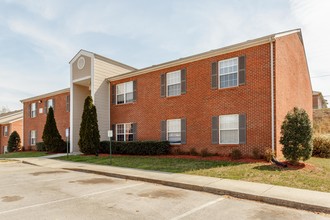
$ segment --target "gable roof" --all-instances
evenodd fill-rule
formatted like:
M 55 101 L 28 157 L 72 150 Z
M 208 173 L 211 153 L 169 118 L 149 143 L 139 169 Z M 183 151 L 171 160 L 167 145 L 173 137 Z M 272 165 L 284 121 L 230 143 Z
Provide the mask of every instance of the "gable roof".
M 0 124 L 9 124 L 13 122 L 18 120 L 23 119 L 23 110 L 15 110 L 17 111 L 13 111 L 5 113 L 0 114 Z
M 273 42 L 276 38 L 284 36 L 295 33 L 298 33 L 301 40 L 302 40 L 301 29 L 294 29 L 292 30 L 286 31 L 273 34 L 258 38 L 250 40 L 236 44 L 209 51 L 194 55 L 182 58 L 167 62 L 132 71 L 130 72 L 118 75 L 107 78 L 109 82 L 122 79 L 131 77 L 166 68 L 199 60 L 235 51 L 263 44 Z
M 19 101 L 23 103 L 25 102 L 32 101 L 38 99 L 46 98 L 47 97 L 56 95 L 64 93 L 70 92 L 70 88 L 65 88 L 67 89 L 58 90 L 53 92 L 47 93 L 40 95 L 32 97 L 27 98 L 22 100 Z

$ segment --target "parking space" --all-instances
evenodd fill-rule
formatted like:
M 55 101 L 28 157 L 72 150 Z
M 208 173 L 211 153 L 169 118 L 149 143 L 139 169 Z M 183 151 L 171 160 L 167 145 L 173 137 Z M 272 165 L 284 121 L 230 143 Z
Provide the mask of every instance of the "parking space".
M 329 219 L 329 216 L 269 205 L 251 201 L 241 200 L 205 193 L 180 189 L 159 185 L 122 179 L 113 178 L 97 175 L 57 169 L 46 168 L 13 162 L 0 163 L 0 219 L 283 219 Z

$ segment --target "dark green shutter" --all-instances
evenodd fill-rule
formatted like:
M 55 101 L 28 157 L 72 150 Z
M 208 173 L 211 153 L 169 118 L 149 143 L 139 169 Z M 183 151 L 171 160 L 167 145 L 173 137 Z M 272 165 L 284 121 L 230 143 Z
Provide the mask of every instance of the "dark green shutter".
M 112 85 L 112 104 L 116 104 L 116 85 Z
M 38 111 L 38 102 L 35 103 L 36 109 L 36 116 L 37 116 L 39 112 Z
M 35 146 L 38 141 L 38 133 L 36 129 L 35 132 Z
M 137 141 L 137 123 L 133 123 L 132 125 L 133 133 L 133 141 Z
M 240 114 L 239 117 L 239 144 L 246 144 L 246 114 Z
M 218 89 L 218 62 L 213 62 L 212 64 L 211 79 L 211 88 L 214 89 Z
M 246 61 L 245 56 L 241 56 L 240 58 L 239 56 L 239 85 L 244 85 L 246 81 Z
M 133 82 L 133 102 L 136 102 L 137 98 L 137 82 L 135 79 Z
M 166 126 L 166 120 L 162 120 L 161 123 L 161 141 L 166 141 L 167 137 L 166 139 L 167 134 L 166 136 L 167 131 Z
M 116 139 L 116 125 L 114 124 L 113 123 L 112 128 L 113 135 L 111 139 L 111 140 L 115 141 Z
M 45 102 L 44 105 L 44 113 L 47 114 L 48 104 L 48 100 L 43 101 Z
M 182 119 L 181 120 L 181 144 L 186 144 L 186 119 L 184 118 Z
M 31 117 L 31 104 L 29 104 L 28 107 L 28 113 L 30 119 Z
M 29 142 L 30 147 L 32 143 L 31 142 L 31 131 L 30 129 L 28 137 L 29 139 L 28 144 Z
M 186 69 L 182 69 L 181 72 L 181 94 L 186 94 Z
M 212 119 L 212 144 L 219 144 L 219 116 L 213 116 Z
M 54 98 L 52 99 L 53 105 L 53 110 L 55 113 L 55 99 Z
M 166 74 L 162 74 L 161 77 L 161 89 L 160 87 L 161 91 L 161 97 L 166 97 Z

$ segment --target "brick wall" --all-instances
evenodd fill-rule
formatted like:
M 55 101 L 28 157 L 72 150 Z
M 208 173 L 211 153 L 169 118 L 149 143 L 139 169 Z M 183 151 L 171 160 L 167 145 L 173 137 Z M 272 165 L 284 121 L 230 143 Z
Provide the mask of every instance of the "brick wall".
M 112 85 L 133 80 L 137 80 L 137 103 L 118 105 L 111 105 L 111 124 L 134 122 L 137 123 L 137 134 L 138 140 L 160 140 L 161 132 L 161 120 L 186 118 L 187 128 L 187 144 L 179 146 L 182 150 L 189 151 L 192 147 L 199 151 L 206 148 L 211 152 L 223 154 L 229 154 L 233 148 L 238 148 L 246 155 L 251 155 L 253 149 L 256 148 L 262 152 L 267 148 L 271 148 L 271 120 L 270 85 L 270 45 L 266 44 L 242 50 L 165 69 L 125 79 L 112 82 Z M 211 120 L 212 116 L 231 114 L 239 114 L 246 113 L 247 121 L 247 140 L 246 144 L 239 145 L 233 145 L 211 144 Z M 246 84 L 238 87 L 213 90 L 211 88 L 211 66 L 212 62 L 240 56 L 246 55 Z M 160 75 L 172 71 L 183 69 L 184 67 L 187 71 L 187 89 L 186 94 L 175 97 L 160 98 Z
M 10 135 L 13 131 L 17 131 L 21 138 L 22 141 L 23 135 L 23 119 L 15 121 L 13 123 L 4 125 L 0 125 L 1 136 L 0 139 L 0 153 L 1 155 L 4 151 L 4 146 L 7 146 L 8 144 L 9 137 Z M 3 132 L 4 126 L 8 126 L 8 136 L 3 136 Z
M 31 147 L 29 143 L 30 143 L 29 136 L 31 130 L 37 130 L 37 142 L 42 142 L 42 136 L 47 115 L 44 110 L 45 109 L 45 105 L 49 99 L 55 99 L 54 114 L 55 118 L 58 129 L 61 135 L 63 140 L 65 140 L 65 130 L 70 127 L 70 112 L 67 112 L 66 107 L 66 98 L 71 94 L 68 92 L 64 93 L 52 96 L 49 96 L 45 98 L 37 99 L 32 101 L 24 102 L 24 107 L 23 111 L 24 117 L 24 146 L 26 150 L 35 149 L 35 147 Z M 34 119 L 30 117 L 29 105 L 34 102 L 37 103 L 37 115 Z M 39 113 L 39 108 L 43 108 L 43 113 Z M 42 101 L 39 103 L 37 102 Z
M 276 99 L 275 107 L 276 115 L 276 151 L 279 156 L 281 155 L 281 146 L 279 143 L 281 126 L 286 114 L 296 106 L 305 109 L 309 115 L 309 117 L 312 121 L 313 112 L 312 105 L 312 90 L 310 78 L 308 70 L 307 62 L 303 45 L 297 33 L 278 38 L 275 43 L 275 53 L 276 61 L 275 65 Z

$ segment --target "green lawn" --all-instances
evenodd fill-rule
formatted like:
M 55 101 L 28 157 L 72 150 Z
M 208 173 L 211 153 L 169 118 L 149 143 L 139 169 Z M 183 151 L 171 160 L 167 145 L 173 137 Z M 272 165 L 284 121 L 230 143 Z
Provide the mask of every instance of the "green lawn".
M 4 154 L 0 154 L 0 158 L 16 158 L 33 157 L 38 157 L 47 155 L 46 152 L 29 151 L 25 152 L 16 152 Z
M 197 175 L 248 181 L 299 188 L 306 189 L 328 192 L 330 192 L 330 159 L 312 158 L 307 161 L 309 165 L 302 169 L 280 168 L 268 163 L 259 162 L 255 163 L 230 162 L 222 161 L 214 161 L 191 159 L 163 158 L 155 157 L 124 156 L 114 156 L 112 159 L 112 166 L 136 168 L 140 169 L 190 174 Z M 59 159 L 77 162 L 84 162 L 98 164 L 109 165 L 109 157 L 81 156 L 70 156 L 69 158 L 63 157 L 59 158 Z

